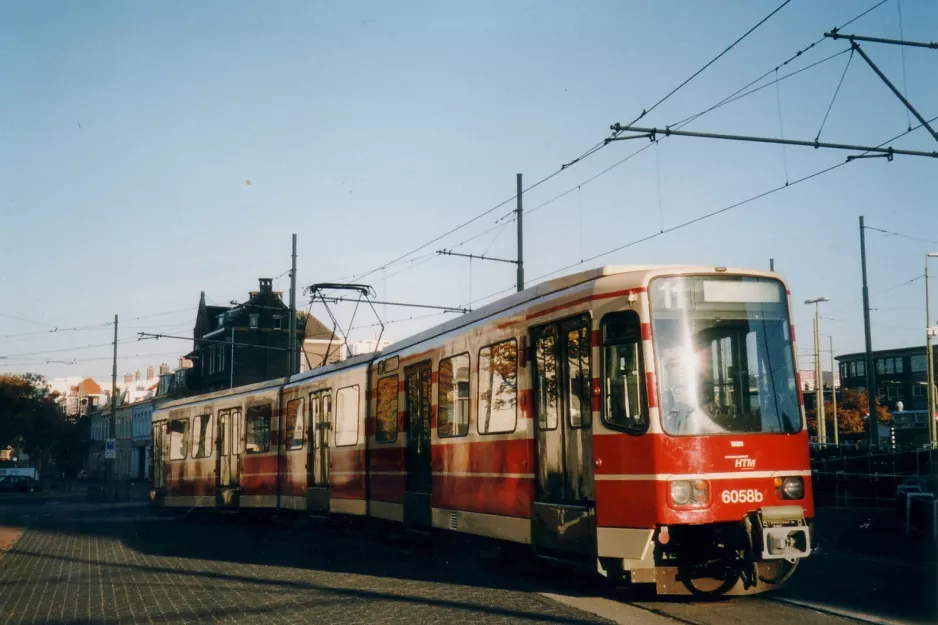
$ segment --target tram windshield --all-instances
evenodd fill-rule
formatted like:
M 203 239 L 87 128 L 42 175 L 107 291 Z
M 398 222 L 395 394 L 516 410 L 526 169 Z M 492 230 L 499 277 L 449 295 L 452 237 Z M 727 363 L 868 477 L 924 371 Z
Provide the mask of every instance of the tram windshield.
M 794 433 L 802 428 L 785 289 L 779 280 L 738 276 L 689 276 L 653 279 L 649 287 L 656 354 L 662 425 L 665 432 L 674 435 L 691 435 L 745 433 Z

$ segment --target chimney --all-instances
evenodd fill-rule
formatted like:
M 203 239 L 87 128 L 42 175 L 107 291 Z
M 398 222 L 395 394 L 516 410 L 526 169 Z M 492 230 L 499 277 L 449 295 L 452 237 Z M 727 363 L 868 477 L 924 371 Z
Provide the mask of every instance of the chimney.
M 267 293 L 272 291 L 272 279 L 268 278 L 263 278 L 259 280 L 260 293 Z
M 127 384 L 131 383 L 133 381 L 133 377 L 132 374 L 125 374 L 124 377 L 124 383 Z
M 147 368 L 146 375 L 146 380 L 152 380 L 154 376 L 154 370 L 152 366 L 148 366 Z
M 134 381 L 139 381 L 140 379 L 140 372 L 138 369 L 135 373 L 134 377 Z
M 178 360 L 178 367 L 176 367 L 180 369 L 184 368 L 184 358 L 180 357 Z
M 159 374 L 161 375 L 169 373 L 169 369 L 168 364 L 164 363 L 160 365 L 159 370 Z

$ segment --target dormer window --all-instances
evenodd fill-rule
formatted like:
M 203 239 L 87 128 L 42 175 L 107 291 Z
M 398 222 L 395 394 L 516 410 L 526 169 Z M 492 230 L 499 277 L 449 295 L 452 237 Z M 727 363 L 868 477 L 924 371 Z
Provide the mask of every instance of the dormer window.
M 257 314 L 252 314 L 249 318 L 250 329 L 257 329 L 259 326 L 259 317 Z
M 224 321 L 225 315 L 222 313 L 217 316 L 217 327 L 220 328 L 224 325 Z

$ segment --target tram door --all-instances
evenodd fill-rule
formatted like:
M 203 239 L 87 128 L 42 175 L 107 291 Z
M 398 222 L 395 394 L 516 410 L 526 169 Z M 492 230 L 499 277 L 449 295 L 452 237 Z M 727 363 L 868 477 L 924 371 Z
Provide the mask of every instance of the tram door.
M 532 513 L 532 539 L 536 552 L 542 555 L 578 559 L 590 558 L 594 551 L 595 539 L 595 498 L 593 486 L 592 443 L 591 346 L 589 317 L 581 316 L 533 328 L 531 335 L 533 350 L 531 367 L 534 398 L 536 441 L 536 490 Z
M 431 449 L 432 376 L 430 362 L 425 362 L 405 369 L 406 415 L 406 483 L 404 499 L 404 524 L 413 527 L 430 527 L 432 519 L 431 487 L 432 483 Z
M 218 411 L 218 428 L 216 462 L 216 505 L 221 508 L 229 507 L 237 507 L 239 503 L 238 495 L 239 491 L 242 435 L 242 413 L 240 408 L 222 410 Z
M 307 503 L 307 510 L 313 514 L 327 514 L 330 508 L 329 499 L 329 441 L 332 419 L 332 399 L 331 390 L 310 393 L 309 400 L 310 420 L 307 465 L 308 496 Z

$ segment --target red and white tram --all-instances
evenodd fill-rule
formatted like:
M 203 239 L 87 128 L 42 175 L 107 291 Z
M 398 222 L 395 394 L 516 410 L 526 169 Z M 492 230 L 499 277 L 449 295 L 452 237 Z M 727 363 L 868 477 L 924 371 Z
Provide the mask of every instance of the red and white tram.
M 775 274 L 721 267 L 603 267 L 539 284 L 395 344 L 383 351 L 282 379 L 170 402 L 154 412 L 151 504 L 160 508 L 289 509 L 315 514 L 363 515 L 394 521 L 415 528 L 436 528 L 528 544 L 539 555 L 577 561 L 626 582 L 655 584 L 660 594 L 748 594 L 777 587 L 811 551 L 813 507 L 807 435 L 796 371 L 796 354 L 787 287 Z

